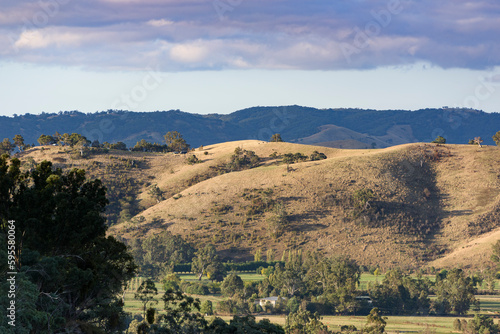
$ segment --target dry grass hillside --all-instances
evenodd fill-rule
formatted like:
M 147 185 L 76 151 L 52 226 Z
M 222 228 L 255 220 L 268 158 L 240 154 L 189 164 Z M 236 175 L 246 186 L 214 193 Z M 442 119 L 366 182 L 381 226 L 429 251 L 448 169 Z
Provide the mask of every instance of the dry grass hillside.
M 415 268 L 423 265 L 477 267 L 487 265 L 492 243 L 500 238 L 500 149 L 496 147 L 483 147 L 460 145 L 410 144 L 375 150 L 345 150 L 287 143 L 270 143 L 258 141 L 237 141 L 208 146 L 191 151 L 203 163 L 187 164 L 185 155 L 112 151 L 96 154 L 86 159 L 73 159 L 63 148 L 55 147 L 34 148 L 20 155 L 22 161 L 51 159 L 57 166 L 64 168 L 78 167 L 88 169 L 90 177 L 106 179 L 117 207 L 107 213 L 116 224 L 108 232 L 129 240 L 165 230 L 181 235 L 197 246 L 214 243 L 223 257 L 235 259 L 251 259 L 258 248 L 265 254 L 270 248 L 278 259 L 285 249 L 315 250 L 329 254 L 345 254 L 368 266 Z M 223 168 L 239 146 L 243 150 L 253 151 L 261 158 L 259 167 L 229 173 Z M 309 154 L 318 150 L 328 157 L 324 160 L 299 162 L 287 166 L 279 156 L 288 153 Z M 163 200 L 156 201 L 148 191 L 154 183 L 163 191 Z

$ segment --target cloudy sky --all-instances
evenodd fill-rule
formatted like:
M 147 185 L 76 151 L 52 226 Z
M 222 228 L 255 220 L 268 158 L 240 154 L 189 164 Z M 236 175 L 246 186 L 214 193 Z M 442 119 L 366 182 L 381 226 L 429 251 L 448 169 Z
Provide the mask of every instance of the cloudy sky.
M 177 109 L 198 113 L 226 113 L 255 105 L 302 105 L 321 108 L 350 107 L 385 109 L 414 109 L 445 106 L 470 107 L 500 113 L 500 2 L 495 0 L 301 0 L 24 0 L 2 0 L 0 7 L 0 115 L 78 110 L 88 112 L 111 109 L 146 111 Z

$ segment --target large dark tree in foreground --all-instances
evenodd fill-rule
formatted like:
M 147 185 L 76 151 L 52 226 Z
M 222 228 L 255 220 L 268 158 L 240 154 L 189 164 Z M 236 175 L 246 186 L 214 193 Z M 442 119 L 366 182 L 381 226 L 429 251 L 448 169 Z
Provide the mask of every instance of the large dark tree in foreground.
M 136 268 L 132 256 L 128 253 L 125 245 L 110 237 L 105 237 L 106 226 L 103 214 L 107 201 L 104 187 L 99 180 L 87 181 L 83 170 L 74 169 L 66 173 L 53 169 L 51 163 L 44 161 L 33 170 L 23 173 L 20 169 L 20 160 L 3 155 L 0 159 L 0 229 L 2 244 L 5 240 L 10 220 L 15 220 L 16 251 L 15 258 L 18 281 L 30 288 L 19 292 L 26 302 L 23 309 L 17 309 L 18 318 L 16 329 L 23 333 L 21 326 L 25 326 L 26 332 L 41 333 L 75 332 L 78 327 L 99 327 L 109 332 L 119 328 L 123 304 L 119 297 L 127 281 L 134 275 Z M 0 264 L 2 274 L 13 270 L 5 266 L 6 260 Z M 2 298 L 0 302 L 2 309 L 8 300 Z M 1 251 L 4 255 L 7 248 L 2 246 Z

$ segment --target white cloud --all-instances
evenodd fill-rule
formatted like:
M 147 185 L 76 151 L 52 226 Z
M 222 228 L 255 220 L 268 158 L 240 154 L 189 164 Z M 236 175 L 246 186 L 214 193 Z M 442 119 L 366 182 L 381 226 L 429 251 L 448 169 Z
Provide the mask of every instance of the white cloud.
M 153 19 L 154 20 L 150 20 L 146 23 L 149 25 L 156 27 L 170 26 L 170 25 L 174 24 L 174 21 L 162 19 L 155 20 Z
M 15 43 L 15 48 L 20 48 L 35 49 L 46 48 L 50 46 L 65 47 L 72 47 L 76 46 L 80 43 L 83 38 L 83 36 L 69 32 L 58 31 L 54 29 L 41 29 L 39 30 L 29 30 L 22 32 L 18 39 Z
M 203 46 L 198 43 L 192 43 L 188 44 L 182 44 L 173 46 L 170 52 L 171 59 L 177 62 L 184 63 L 197 63 L 203 61 L 206 57 L 209 52 L 207 48 Z

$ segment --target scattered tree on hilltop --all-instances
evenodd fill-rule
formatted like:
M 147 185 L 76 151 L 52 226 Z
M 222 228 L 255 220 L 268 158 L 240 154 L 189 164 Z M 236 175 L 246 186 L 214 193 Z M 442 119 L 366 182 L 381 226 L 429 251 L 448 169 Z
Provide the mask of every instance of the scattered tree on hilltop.
M 434 140 L 433 139 L 432 143 L 443 144 L 447 143 L 446 142 L 446 139 L 444 137 L 440 136 L 439 136 Z
M 256 155 L 254 151 L 250 151 L 244 150 L 239 147 L 237 147 L 234 152 L 226 166 L 229 171 L 239 171 L 245 169 L 257 167 L 259 164 L 260 160 L 259 156 Z
M 0 141 L 0 155 L 5 154 L 10 154 L 14 148 L 15 146 L 10 142 L 9 138 L 5 138 L 1 143 Z
M 24 139 L 21 135 L 17 134 L 19 135 L 15 135 L 13 139 L 14 143 L 18 148 L 21 152 L 24 151 L 25 147 Z
M 38 142 L 41 146 L 54 144 L 57 142 L 55 138 L 49 135 L 46 135 L 42 134 L 37 140 Z
M 483 141 L 481 137 L 476 137 L 473 139 L 469 140 L 469 144 L 472 145 L 478 145 L 481 149 Z
M 143 139 L 142 139 L 130 150 L 134 151 L 145 152 L 167 152 L 168 150 L 168 146 L 155 143 L 150 143 Z
M 189 150 L 189 146 L 183 138 L 181 134 L 179 132 L 175 131 L 169 131 L 164 137 L 167 145 L 171 151 L 178 152 L 188 151 Z
M 326 159 L 327 159 L 327 156 L 323 153 L 317 151 L 313 151 L 313 152 L 310 156 L 310 160 L 313 161 L 321 160 Z
M 497 146 L 500 146 L 500 131 L 499 131 L 492 137 L 495 142 Z
M 274 134 L 273 134 L 269 141 L 270 142 L 283 142 L 283 141 L 280 134 L 278 133 Z
M 121 150 L 126 151 L 127 149 L 127 148 L 126 144 L 120 141 L 112 144 L 111 144 L 107 147 L 106 148 L 118 150 Z

